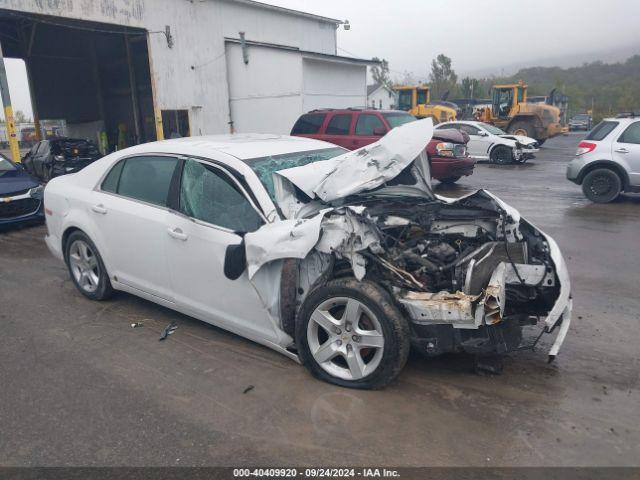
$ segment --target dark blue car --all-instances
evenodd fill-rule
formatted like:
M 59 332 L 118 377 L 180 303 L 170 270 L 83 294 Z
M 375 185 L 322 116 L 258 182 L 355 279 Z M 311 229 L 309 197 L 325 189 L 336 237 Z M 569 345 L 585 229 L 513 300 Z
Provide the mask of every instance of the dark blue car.
M 30 222 L 40 222 L 44 220 L 43 194 L 44 188 L 37 180 L 25 171 L 22 166 L 14 163 L 0 154 L 0 228 L 9 225 Z

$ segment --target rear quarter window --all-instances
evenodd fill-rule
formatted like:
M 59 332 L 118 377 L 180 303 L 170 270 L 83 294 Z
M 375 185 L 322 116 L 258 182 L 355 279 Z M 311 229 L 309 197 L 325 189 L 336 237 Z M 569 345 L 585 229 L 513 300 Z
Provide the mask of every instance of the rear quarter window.
M 598 141 L 602 140 L 608 136 L 619 124 L 619 122 L 609 121 L 603 121 L 596 126 L 592 130 L 585 138 L 585 140 L 589 140 Z
M 306 114 L 301 116 L 295 124 L 291 132 L 292 135 L 311 134 L 315 134 L 319 132 L 323 122 L 327 114 L 321 113 L 317 113 L 315 114 Z

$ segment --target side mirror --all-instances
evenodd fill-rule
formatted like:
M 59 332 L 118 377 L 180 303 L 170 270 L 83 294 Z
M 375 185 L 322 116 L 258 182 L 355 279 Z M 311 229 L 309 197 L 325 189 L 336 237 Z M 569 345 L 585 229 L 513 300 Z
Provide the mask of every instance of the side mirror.
M 373 130 L 373 135 L 378 136 L 383 136 L 387 133 L 387 129 L 383 127 L 378 127 Z
M 15 164 L 17 168 L 17 169 L 21 171 L 25 171 L 25 167 L 21 164 L 23 163 L 17 163 Z
M 479 136 L 484 137 L 488 136 L 488 133 L 483 131 L 480 131 L 476 134 Z
M 225 253 L 224 270 L 224 275 L 231 280 L 237 280 L 244 272 L 246 268 L 246 254 L 244 238 L 241 243 L 237 245 L 228 245 Z

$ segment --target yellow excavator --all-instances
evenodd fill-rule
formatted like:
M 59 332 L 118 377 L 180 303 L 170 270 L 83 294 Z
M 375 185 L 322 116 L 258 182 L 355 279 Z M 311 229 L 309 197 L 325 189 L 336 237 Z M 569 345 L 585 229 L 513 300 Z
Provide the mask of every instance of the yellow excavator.
M 422 86 L 399 86 L 394 88 L 398 95 L 397 109 L 409 112 L 412 115 L 418 118 L 432 118 L 434 124 L 456 120 L 456 109 L 453 104 L 449 105 L 448 102 L 431 102 L 429 86 L 420 85 Z
M 521 135 L 533 138 L 541 145 L 549 138 L 565 133 L 568 129 L 560 124 L 560 108 L 550 105 L 527 102 L 527 87 L 521 79 L 517 84 L 493 85 L 492 90 L 491 104 L 476 110 L 475 117 L 478 121 L 492 124 L 513 135 Z

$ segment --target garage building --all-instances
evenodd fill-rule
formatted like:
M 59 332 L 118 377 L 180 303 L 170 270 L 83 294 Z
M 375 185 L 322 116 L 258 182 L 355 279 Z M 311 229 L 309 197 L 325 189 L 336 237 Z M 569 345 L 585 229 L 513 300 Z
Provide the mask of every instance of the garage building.
M 95 139 L 103 131 L 108 141 L 108 150 L 168 137 L 235 132 L 287 133 L 300 114 L 316 108 L 366 106 L 366 68 L 371 61 L 337 55 L 337 31 L 342 21 L 246 0 L 0 0 L 0 40 L 4 56 L 25 59 L 35 119 L 64 119 L 69 135 Z

